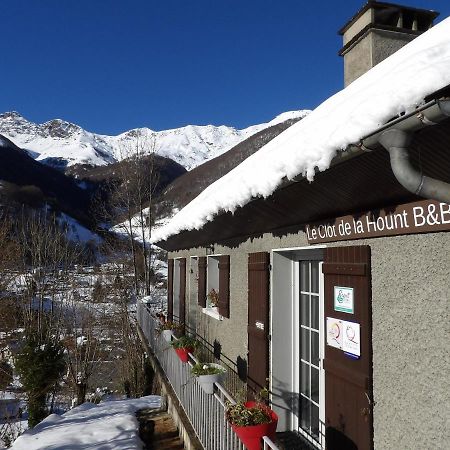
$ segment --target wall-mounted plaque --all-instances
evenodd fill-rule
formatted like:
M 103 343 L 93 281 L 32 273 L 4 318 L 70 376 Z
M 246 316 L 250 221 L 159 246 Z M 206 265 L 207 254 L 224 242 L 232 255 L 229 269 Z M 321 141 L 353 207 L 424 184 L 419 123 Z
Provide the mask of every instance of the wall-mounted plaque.
M 342 321 L 342 350 L 347 353 L 357 356 L 361 356 L 360 347 L 360 324 L 346 321 Z
M 327 332 L 327 345 L 340 349 L 342 349 L 342 321 L 338 319 L 328 317 L 326 318 Z
M 334 286 L 334 310 L 337 311 L 353 314 L 354 312 L 354 303 L 353 288 L 346 287 Z

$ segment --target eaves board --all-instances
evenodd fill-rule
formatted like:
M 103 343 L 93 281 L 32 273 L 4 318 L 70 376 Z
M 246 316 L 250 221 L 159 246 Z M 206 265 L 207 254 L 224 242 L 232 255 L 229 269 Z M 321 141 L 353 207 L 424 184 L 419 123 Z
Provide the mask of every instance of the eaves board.
M 175 250 L 206 246 L 215 242 L 235 246 L 251 237 L 255 237 L 270 232 L 277 235 L 302 229 L 306 223 L 329 219 L 334 217 L 377 209 L 420 199 L 406 190 L 396 180 L 391 170 L 388 152 L 381 149 L 372 152 L 360 154 L 350 159 L 335 162 L 327 171 L 316 174 L 314 182 L 310 183 L 304 179 L 289 183 L 275 191 L 270 197 L 255 199 L 243 207 L 236 210 L 234 214 L 226 213 L 217 216 L 212 222 L 208 222 L 202 229 L 182 232 L 157 245 L 167 250 Z M 438 125 L 427 127 L 415 134 L 410 153 L 413 163 L 427 175 L 450 183 L 450 118 Z

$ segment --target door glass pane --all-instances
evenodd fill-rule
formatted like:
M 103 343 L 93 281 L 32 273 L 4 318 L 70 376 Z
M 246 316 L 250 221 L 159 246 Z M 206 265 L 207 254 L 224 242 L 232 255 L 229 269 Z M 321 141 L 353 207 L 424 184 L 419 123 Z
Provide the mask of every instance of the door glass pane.
M 312 367 L 311 368 L 311 399 L 317 403 L 319 403 L 319 370 Z
M 319 333 L 317 332 L 311 331 L 311 363 L 317 366 L 319 365 Z
M 317 330 L 319 329 L 319 296 L 311 295 L 311 328 L 313 328 Z
M 310 401 L 301 396 L 300 399 L 300 407 L 301 427 L 303 428 L 309 432 L 310 424 L 311 424 L 310 417 L 311 409 L 311 405 Z
M 315 293 L 319 293 L 319 262 L 317 261 L 312 261 L 311 264 L 311 292 Z
M 308 294 L 301 294 L 301 298 L 300 302 L 301 302 L 300 308 L 301 320 L 301 324 L 307 326 L 309 326 L 309 317 L 310 299 Z
M 309 364 L 301 363 L 301 371 L 300 375 L 301 385 L 301 389 L 300 389 L 302 393 L 309 397 L 310 395 L 310 368 Z
M 317 438 L 319 437 L 319 408 L 311 403 L 311 434 Z
M 309 261 L 300 261 L 300 290 L 303 291 L 309 291 L 310 284 L 309 283 Z
M 310 331 L 303 328 L 301 328 L 301 335 L 300 339 L 301 343 L 301 358 L 306 361 L 309 361 L 310 357 L 310 344 L 309 340 L 310 336 Z
M 320 319 L 319 314 L 320 302 L 319 283 L 321 275 L 319 269 L 321 264 L 317 261 L 299 261 L 300 279 L 299 305 L 300 339 L 300 355 L 301 359 L 299 371 L 300 379 L 299 426 L 313 438 L 319 441 L 319 414 L 320 380 L 321 372 L 319 369 L 319 333 Z

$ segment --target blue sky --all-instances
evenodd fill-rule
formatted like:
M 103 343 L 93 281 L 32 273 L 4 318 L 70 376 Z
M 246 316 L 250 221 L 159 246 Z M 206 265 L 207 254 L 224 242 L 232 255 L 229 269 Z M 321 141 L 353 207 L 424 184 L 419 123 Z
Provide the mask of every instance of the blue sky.
M 283 111 L 306 108 L 312 109 L 343 86 L 343 63 L 337 53 L 341 46 L 341 37 L 337 35 L 338 29 L 364 4 L 364 0 L 326 0 L 313 2 L 297 0 L 15 0 L 2 3 L 1 73 L 0 111 L 16 110 L 30 120 L 40 122 L 55 118 L 61 118 L 74 122 L 91 131 L 107 134 L 116 134 L 131 128 L 146 126 L 156 130 L 179 127 L 188 124 L 224 124 L 241 128 L 266 121 Z M 441 11 L 438 21 L 450 15 L 450 0 L 403 0 L 402 4 Z

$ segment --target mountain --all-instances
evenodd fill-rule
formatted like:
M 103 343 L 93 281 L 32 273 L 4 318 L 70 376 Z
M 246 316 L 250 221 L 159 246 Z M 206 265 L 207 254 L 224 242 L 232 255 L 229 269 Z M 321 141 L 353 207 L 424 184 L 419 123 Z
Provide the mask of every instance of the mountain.
M 0 135 L 0 175 L 2 204 L 12 201 L 34 207 L 40 207 L 46 204 L 58 211 L 63 212 L 84 224 L 92 225 L 88 207 L 90 200 L 89 194 L 78 186 L 76 181 L 51 167 L 42 164 L 36 161 L 25 152 L 8 139 Z
M 304 117 L 289 113 L 279 116 L 280 120 L 274 120 L 271 126 L 265 128 L 242 141 L 229 150 L 214 158 L 207 161 L 177 178 L 162 192 L 161 199 L 162 202 L 172 205 L 174 208 L 179 209 L 183 207 L 197 196 L 207 187 L 223 176 L 286 129 Z
M 138 146 L 145 154 L 153 150 L 159 155 L 173 160 L 190 170 L 206 161 L 222 154 L 255 133 L 289 119 L 304 117 L 309 111 L 301 110 L 284 113 L 267 123 L 256 125 L 240 130 L 232 127 L 207 125 L 203 126 L 189 125 L 181 128 L 159 131 L 143 128 L 134 129 L 115 136 L 102 135 L 89 132 L 75 124 L 58 119 L 39 124 L 28 121 L 17 112 L 7 112 L 0 115 L 0 134 L 8 138 L 18 146 L 28 151 L 33 158 L 47 165 L 64 170 L 73 166 L 104 166 L 126 159 Z

